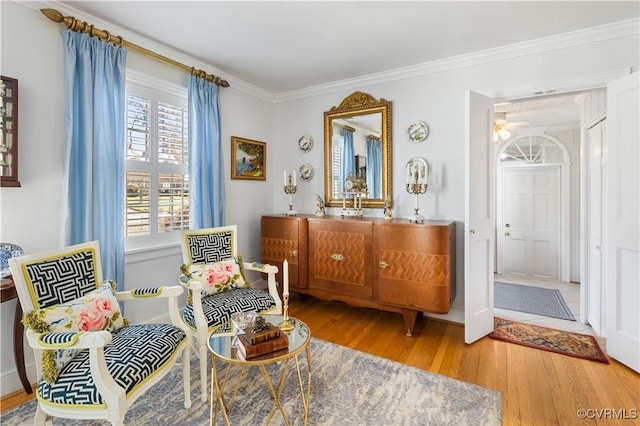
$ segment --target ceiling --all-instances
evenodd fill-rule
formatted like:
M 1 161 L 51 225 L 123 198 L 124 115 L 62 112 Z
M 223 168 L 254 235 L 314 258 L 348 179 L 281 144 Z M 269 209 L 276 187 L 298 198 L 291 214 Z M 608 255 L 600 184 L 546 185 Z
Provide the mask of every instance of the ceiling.
M 51 2 L 65 5 L 91 17 L 112 23 L 125 30 L 137 33 L 178 50 L 213 67 L 206 70 L 222 77 L 239 79 L 273 95 L 324 85 L 498 47 L 639 17 L 640 2 L 636 1 L 407 1 L 148 1 L 65 1 Z
M 630 1 L 293 1 L 60 1 L 56 2 L 88 16 L 81 19 L 97 18 L 171 47 L 213 67 L 205 70 L 227 79 L 243 81 L 273 95 L 327 85 L 400 69 L 488 49 L 494 49 L 523 42 L 640 17 L 640 1 Z M 562 128 L 579 125 L 580 113 L 574 94 L 560 96 L 550 96 L 498 105 L 496 111 L 507 112 L 508 121 L 529 121 L 529 127 Z

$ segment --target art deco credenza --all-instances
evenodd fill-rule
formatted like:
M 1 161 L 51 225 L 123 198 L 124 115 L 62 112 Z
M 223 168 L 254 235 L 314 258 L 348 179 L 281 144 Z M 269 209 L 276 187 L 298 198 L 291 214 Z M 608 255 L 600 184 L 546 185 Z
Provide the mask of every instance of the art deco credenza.
M 455 221 L 426 221 L 422 223 L 411 223 L 407 220 L 389 220 L 374 218 L 342 218 L 338 216 L 287 215 L 268 215 L 261 218 L 261 262 L 276 265 L 282 272 L 282 261 L 287 258 L 289 266 L 289 285 L 291 290 L 323 299 L 341 301 L 353 306 L 373 308 L 402 314 L 407 335 L 412 335 L 418 315 L 423 312 L 442 314 L 447 313 L 455 296 Z M 277 280 L 281 282 L 280 271 Z

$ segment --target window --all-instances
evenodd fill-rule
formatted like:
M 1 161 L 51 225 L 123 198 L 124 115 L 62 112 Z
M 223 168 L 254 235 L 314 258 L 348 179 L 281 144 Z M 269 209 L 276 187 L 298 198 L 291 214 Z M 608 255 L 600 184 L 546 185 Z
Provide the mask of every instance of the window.
M 188 167 L 187 94 L 185 87 L 173 87 L 166 84 L 134 77 L 127 79 L 126 90 L 126 127 L 125 144 L 126 196 L 125 235 L 127 248 L 137 248 L 178 242 L 177 231 L 189 228 L 189 190 Z
M 344 140 L 344 136 L 333 136 L 331 156 L 332 155 L 331 169 L 332 177 L 332 198 L 342 198 L 343 186 L 342 166 L 343 162 Z
M 505 147 L 501 155 L 500 160 L 503 164 L 522 164 L 526 165 L 537 164 L 559 164 L 564 162 L 564 152 L 560 145 L 555 141 L 543 135 L 534 135 L 530 136 L 526 136 L 510 141 Z

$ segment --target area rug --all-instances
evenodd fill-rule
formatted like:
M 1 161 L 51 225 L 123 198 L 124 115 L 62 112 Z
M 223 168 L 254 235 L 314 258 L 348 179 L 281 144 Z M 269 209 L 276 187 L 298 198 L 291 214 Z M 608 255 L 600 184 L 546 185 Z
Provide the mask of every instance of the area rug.
M 576 321 L 576 320 L 564 300 L 559 290 L 506 283 L 494 281 L 494 307 L 509 310 L 529 313 L 567 320 Z
M 308 425 L 500 425 L 502 421 L 501 393 L 495 391 L 452 379 L 317 339 L 312 338 L 312 381 Z M 136 401 L 125 417 L 125 424 L 138 426 L 179 425 L 209 425 L 209 405 L 200 401 L 195 385 L 199 382 L 199 373 L 192 360 L 192 394 L 193 406 L 188 410 L 184 409 L 179 370 L 175 370 Z M 265 424 L 272 403 L 258 369 L 254 367 L 247 371 L 230 419 L 232 425 L 250 425 Z M 304 419 L 296 371 L 291 368 L 283 391 L 282 402 L 292 425 L 302 425 Z M 36 401 L 31 401 L 2 414 L 0 423 L 4 426 L 33 424 Z M 109 425 L 104 421 L 80 421 L 58 420 L 61 425 Z M 269 374 L 275 379 L 281 365 L 269 365 Z M 282 424 L 282 417 L 278 411 L 272 420 L 272 424 Z M 301 367 L 306 377 L 306 357 L 299 356 Z M 225 423 L 218 414 L 218 424 Z
M 588 335 L 563 331 L 535 325 L 527 324 L 496 317 L 494 319 L 494 330 L 489 336 L 491 338 L 534 348 L 579 358 L 605 363 L 609 362 L 606 356 L 601 349 L 595 337 Z

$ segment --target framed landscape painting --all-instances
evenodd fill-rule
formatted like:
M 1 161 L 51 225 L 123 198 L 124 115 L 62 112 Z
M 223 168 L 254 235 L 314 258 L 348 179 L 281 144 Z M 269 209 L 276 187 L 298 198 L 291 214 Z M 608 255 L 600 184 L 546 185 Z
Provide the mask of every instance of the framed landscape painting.
M 260 180 L 266 180 L 266 143 L 234 136 L 233 135 L 231 140 L 232 166 L 232 170 L 231 179 L 237 179 Z

